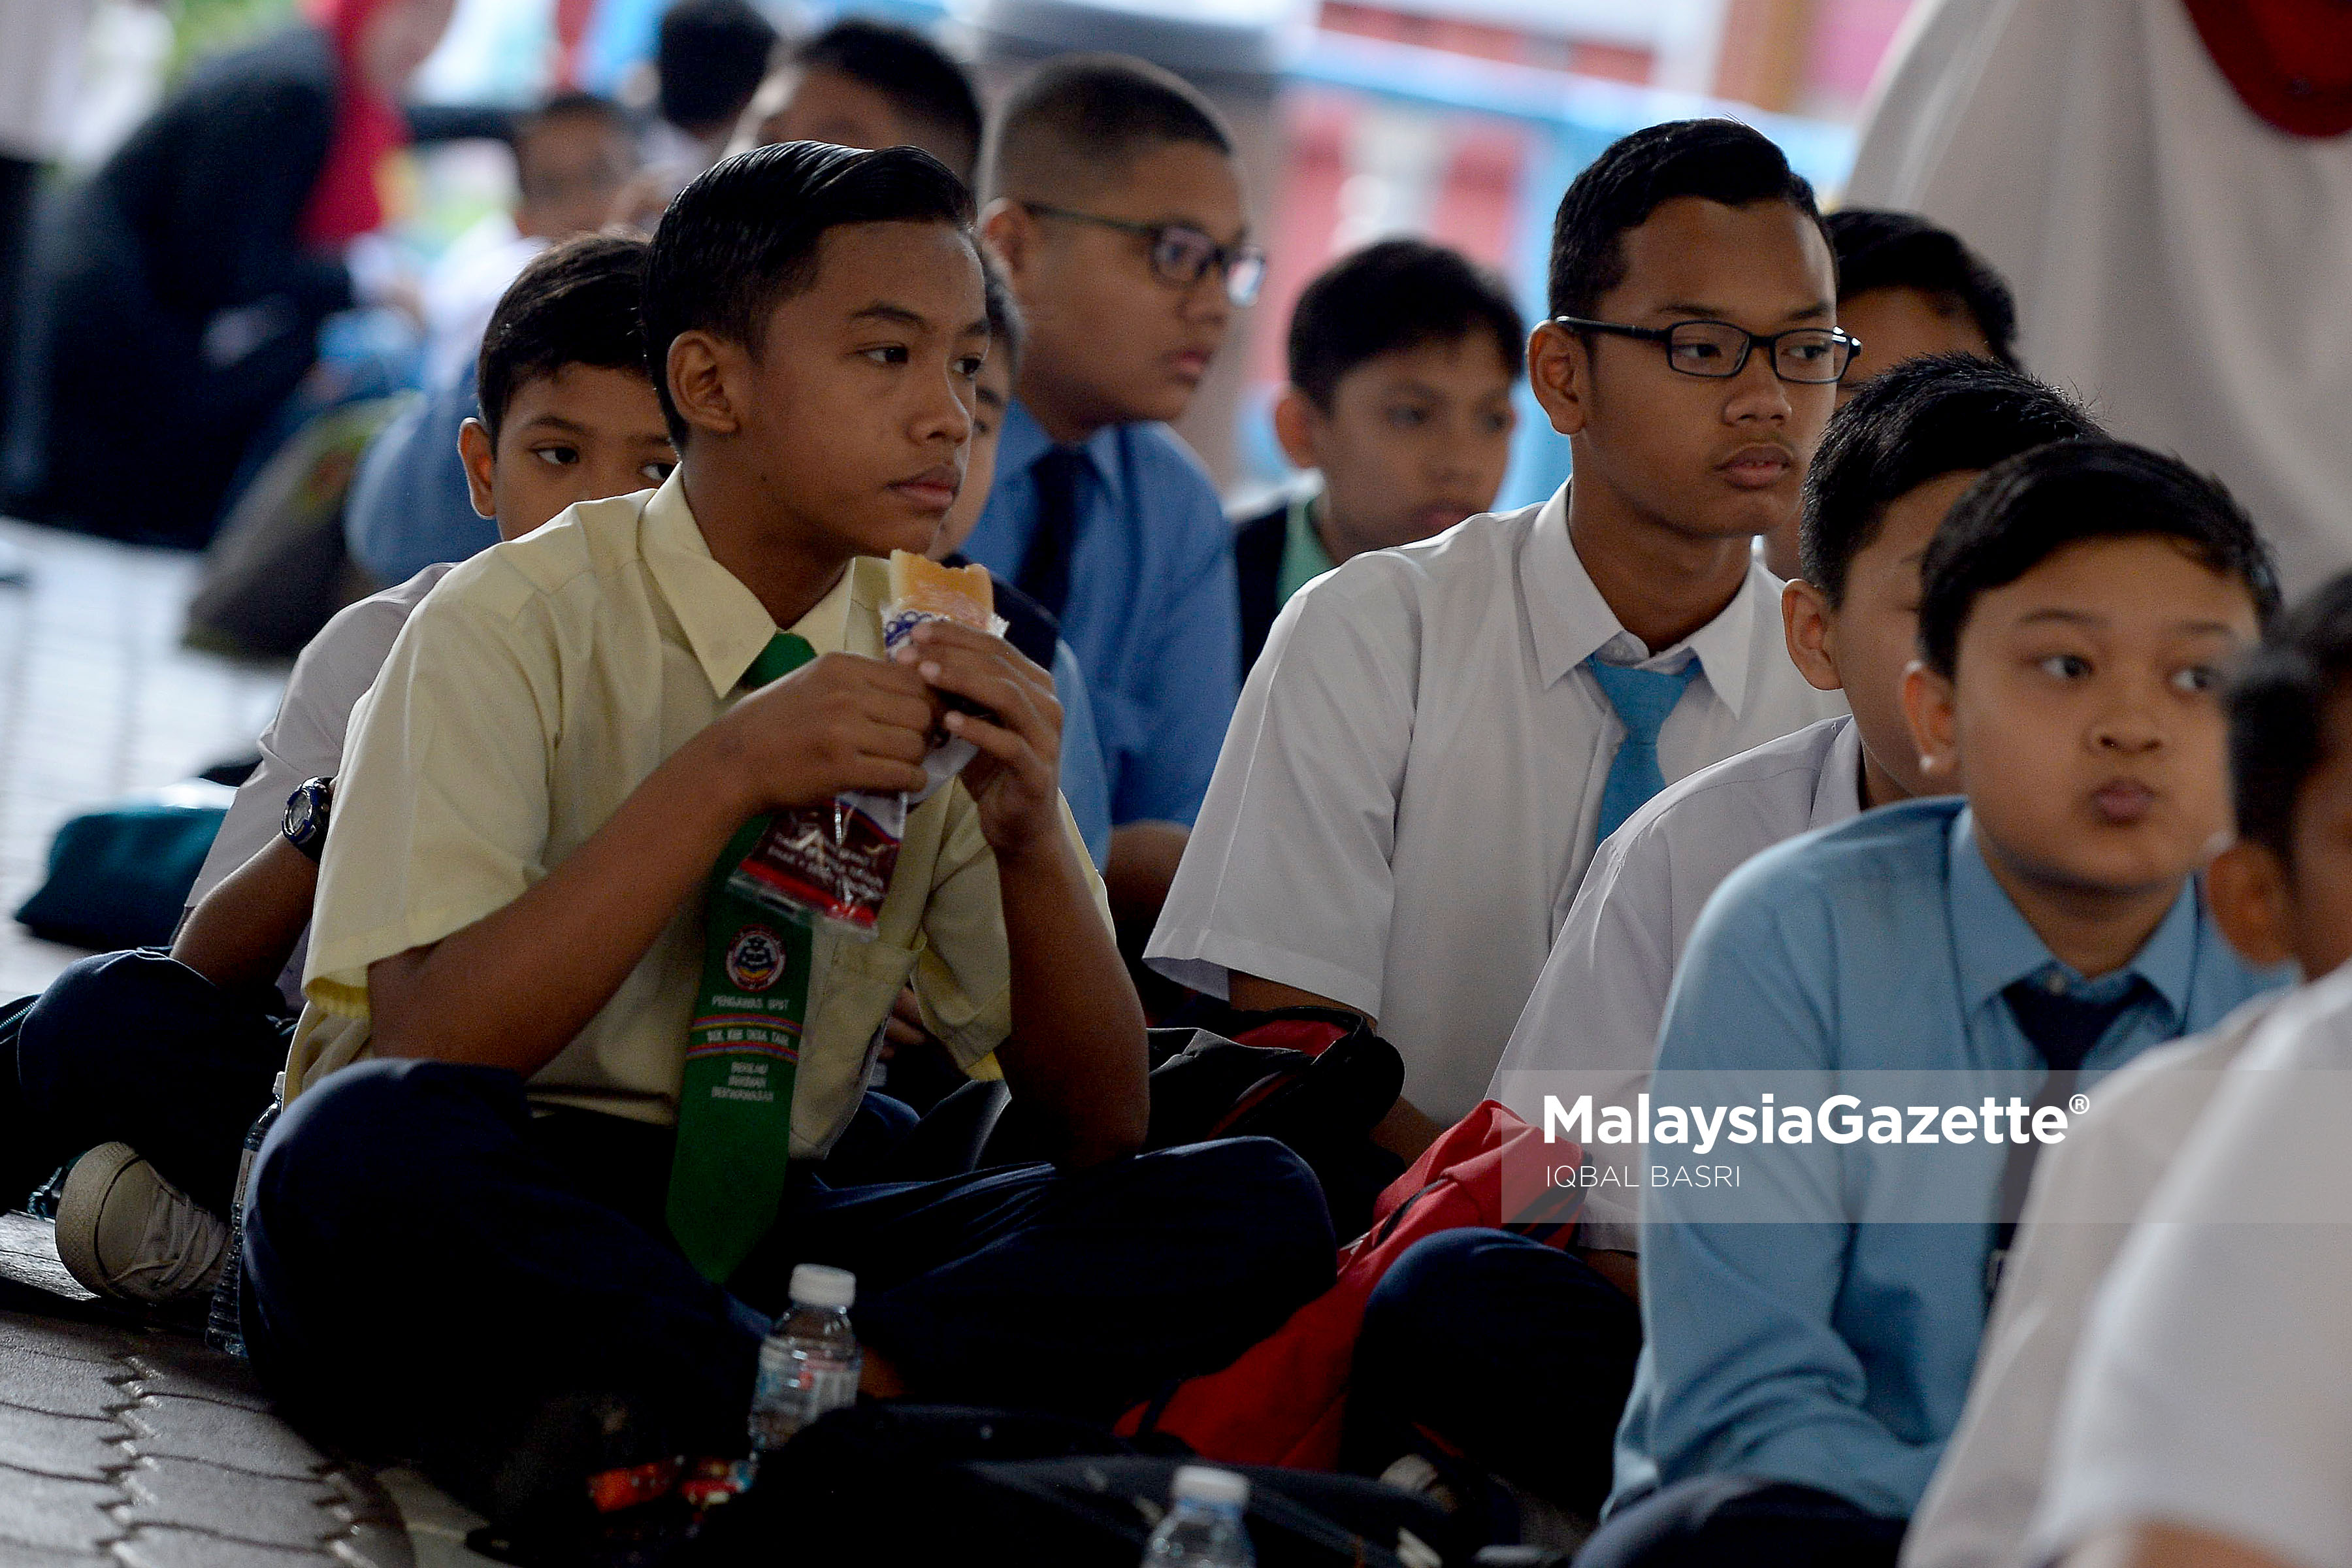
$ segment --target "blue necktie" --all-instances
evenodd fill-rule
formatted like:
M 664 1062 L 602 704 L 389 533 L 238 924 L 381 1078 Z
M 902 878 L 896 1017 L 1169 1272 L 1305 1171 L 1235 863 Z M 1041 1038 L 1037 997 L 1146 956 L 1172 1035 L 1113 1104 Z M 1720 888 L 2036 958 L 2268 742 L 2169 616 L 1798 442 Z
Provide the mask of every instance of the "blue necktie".
M 1584 662 L 1627 731 L 1613 760 L 1603 788 L 1596 842 L 1604 840 L 1632 815 L 1665 786 L 1656 748 L 1660 729 L 1701 667 L 1695 656 L 1677 671 L 1664 672 L 1604 664 L 1595 655 Z

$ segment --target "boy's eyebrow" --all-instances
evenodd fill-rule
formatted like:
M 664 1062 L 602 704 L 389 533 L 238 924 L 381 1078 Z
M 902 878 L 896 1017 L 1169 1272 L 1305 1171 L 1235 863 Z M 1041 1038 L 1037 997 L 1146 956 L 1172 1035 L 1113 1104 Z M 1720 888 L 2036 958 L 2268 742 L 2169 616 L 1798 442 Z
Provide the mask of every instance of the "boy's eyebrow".
M 929 319 L 911 308 L 884 300 L 877 300 L 852 314 L 850 320 L 854 321 L 869 320 L 886 321 L 918 328 L 928 328 L 930 324 Z
M 591 433 L 588 426 L 554 412 L 539 413 L 517 427 L 522 429 L 543 429 L 563 433 L 584 435 Z
M 1685 301 L 1669 301 L 1654 308 L 1657 312 L 1704 320 L 1729 321 L 1731 313 L 1729 308 L 1723 305 Z M 1833 304 L 1825 299 L 1817 300 L 1787 313 L 1782 319 L 1790 321 L 1804 321 L 1827 318 L 1833 314 Z

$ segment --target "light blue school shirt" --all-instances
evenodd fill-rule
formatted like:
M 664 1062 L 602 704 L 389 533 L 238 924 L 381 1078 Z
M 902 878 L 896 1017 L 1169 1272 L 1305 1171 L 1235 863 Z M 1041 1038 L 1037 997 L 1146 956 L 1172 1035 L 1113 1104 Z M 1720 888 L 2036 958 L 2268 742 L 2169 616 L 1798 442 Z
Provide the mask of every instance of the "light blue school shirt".
M 1240 632 L 1231 532 L 1216 493 L 1202 466 L 1164 425 L 1140 422 L 1106 427 L 1083 443 L 1066 602 L 1060 614 L 1062 629 L 1085 670 L 1108 779 L 1113 823 L 1163 819 L 1190 826 L 1200 808 L 1238 696 Z M 993 489 L 963 552 L 1009 580 L 1016 580 L 1037 521 L 1037 489 L 1033 469 L 1053 442 L 1017 400 L 1006 412 Z
M 1644 1192 L 1643 1349 L 1617 1441 L 1613 1510 L 1656 1487 L 1706 1474 L 1755 1476 L 1822 1489 L 1881 1517 L 1907 1517 L 1916 1508 L 1964 1404 L 1987 1314 L 1986 1276 L 2005 1148 L 1977 1142 L 1936 1150 L 1811 1143 L 1774 1214 L 1821 1214 L 1820 1223 L 1696 1223 L 1685 1212 L 1709 1200 L 1672 1188 Z M 2043 1065 L 2000 994 L 2013 981 L 2054 972 L 2084 999 L 2114 1000 L 2138 976 L 2152 988 L 2121 1013 L 2084 1060 L 2084 1087 L 2153 1045 L 2211 1026 L 2247 998 L 2285 982 L 2284 973 L 2252 970 L 2226 945 L 2189 882 L 2129 966 L 2091 983 L 2059 963 L 1991 877 L 1963 799 L 1947 797 L 1896 805 L 1773 847 L 1726 879 L 1695 928 L 1664 1021 L 1658 1070 L 2004 1071 L 2039 1075 Z M 1916 1180 L 1933 1160 L 1984 1194 L 1983 1223 L 1907 1223 L 1887 1215 L 1919 1213 Z M 1785 1149 L 1769 1170 L 1790 1170 Z

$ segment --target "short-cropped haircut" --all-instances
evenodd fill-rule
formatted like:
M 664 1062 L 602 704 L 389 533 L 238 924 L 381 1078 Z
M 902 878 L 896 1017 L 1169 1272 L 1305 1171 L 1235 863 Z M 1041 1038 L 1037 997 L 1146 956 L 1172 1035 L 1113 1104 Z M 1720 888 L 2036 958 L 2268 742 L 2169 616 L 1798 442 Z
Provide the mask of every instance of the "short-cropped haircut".
M 673 200 L 656 234 L 645 291 L 645 340 L 648 366 L 674 439 L 682 450 L 688 433 L 667 386 L 667 361 L 671 343 L 688 331 L 703 331 L 741 345 L 756 358 L 762 352 L 766 321 L 779 304 L 813 286 L 822 237 L 835 226 L 878 223 L 941 223 L 970 235 L 972 202 L 964 184 L 932 155 L 911 147 L 856 151 L 817 142 L 795 142 L 762 146 L 724 160 L 694 180 Z
M 1622 235 L 1644 223 L 1665 201 L 1688 195 L 1738 207 L 1759 201 L 1784 201 L 1820 226 L 1822 218 L 1811 184 L 1792 171 L 1780 148 L 1753 128 L 1730 119 L 1715 118 L 1662 123 L 1628 134 L 1611 145 L 1569 185 L 1554 216 L 1549 267 L 1548 312 L 1591 318 L 1599 300 L 1626 278 Z
M 655 56 L 660 115 L 673 124 L 694 132 L 730 121 L 742 110 L 764 76 L 778 36 L 773 26 L 746 0 L 675 0 L 661 16 Z
M 1832 419 L 1805 477 L 1800 530 L 1801 574 L 1836 607 L 1843 603 L 1853 559 L 1878 537 L 1888 508 L 1906 494 L 1947 474 L 1987 468 L 2011 457 L 2053 441 L 2099 437 L 2105 433 L 2076 403 L 2020 371 L 1964 353 L 1944 353 L 1906 360 L 1866 382 Z
M 1964 312 L 1972 320 L 1996 358 L 2005 364 L 2015 366 L 2016 310 L 2012 293 L 1999 273 L 1955 235 L 1913 214 L 1856 207 L 1832 212 L 1826 220 L 1838 263 L 1840 300 L 1850 300 L 1883 288 L 1911 288 L 1927 295 L 1948 313 Z
M 2303 789 L 2312 774 L 2331 759 L 2326 743 L 2326 719 L 2331 705 L 2352 690 L 2352 572 L 2334 578 L 2291 609 L 2234 673 L 2227 695 L 2236 827 L 2242 837 L 2273 849 L 2294 875 L 2294 820 Z
M 2273 562 L 2251 521 L 2221 483 L 2172 458 L 2129 443 L 2103 438 L 2053 443 L 2011 458 L 1987 470 L 1953 505 L 1923 561 L 1917 645 L 1925 663 L 1949 679 L 1956 669 L 1959 639 L 1978 598 L 2009 584 L 2062 550 L 2089 540 L 2137 537 L 2172 540 L 2211 572 L 2242 584 L 2253 601 L 2259 623 L 2266 627 L 2278 613 L 2279 592 Z
M 1308 284 L 1294 308 L 1287 338 L 1288 379 L 1318 407 L 1328 412 L 1339 380 L 1363 363 L 1381 354 L 1484 332 L 1491 336 L 1509 378 L 1515 381 L 1523 368 L 1525 327 L 1507 288 L 1496 277 L 1450 248 L 1407 237 L 1377 242 L 1334 263 Z
M 1160 145 L 1191 142 L 1231 156 L 1234 138 L 1221 115 L 1198 90 L 1171 72 L 1142 60 L 1114 54 L 1071 54 L 1047 60 L 1015 86 L 1001 110 L 990 159 L 988 188 L 995 195 L 1037 199 L 1066 197 L 1117 177 L 1132 159 Z
M 982 117 L 971 82 L 962 67 L 930 40 L 909 29 L 860 17 L 845 17 L 799 46 L 793 58 L 803 68 L 833 70 L 877 92 L 906 117 L 951 132 L 964 142 L 970 159 L 977 156 L 982 134 Z
M 569 364 L 582 364 L 646 374 L 646 359 L 641 309 L 650 249 L 642 238 L 589 234 L 550 247 L 529 262 L 499 300 L 488 323 L 476 366 L 479 413 L 493 447 L 516 392 L 531 380 L 553 375 Z

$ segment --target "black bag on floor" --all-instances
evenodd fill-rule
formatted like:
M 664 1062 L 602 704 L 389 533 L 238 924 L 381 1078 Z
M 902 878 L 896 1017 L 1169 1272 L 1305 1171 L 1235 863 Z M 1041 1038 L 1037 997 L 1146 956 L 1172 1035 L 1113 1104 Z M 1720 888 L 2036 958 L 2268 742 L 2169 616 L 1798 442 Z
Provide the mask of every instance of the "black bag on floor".
M 702 1565 L 778 1563 L 974 1568 L 1134 1568 L 1168 1502 L 1173 1474 L 1188 1458 L 1141 1447 L 1084 1423 L 1046 1416 L 956 1407 L 869 1403 L 825 1416 L 766 1462 L 757 1488 L 712 1520 L 678 1562 Z M 1424 1497 L 1356 1477 L 1240 1467 L 1253 1482 L 1247 1523 L 1259 1568 L 1467 1568 L 1478 1548 L 1463 1525 Z

